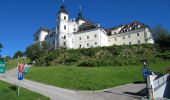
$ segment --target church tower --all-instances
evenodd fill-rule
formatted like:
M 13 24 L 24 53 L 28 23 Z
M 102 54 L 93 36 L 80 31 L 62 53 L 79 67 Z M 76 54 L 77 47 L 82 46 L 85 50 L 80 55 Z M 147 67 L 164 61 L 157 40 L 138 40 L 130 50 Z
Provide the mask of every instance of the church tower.
M 76 19 L 76 21 L 78 24 L 79 25 L 83 25 L 81 24 L 85 23 L 85 21 L 83 17 L 82 11 L 82 7 L 80 5 L 79 10 L 80 8 L 78 15 Z
M 57 26 L 56 31 L 58 34 L 58 47 L 61 47 L 66 48 L 67 46 L 67 40 L 66 42 L 67 38 L 68 28 L 68 23 L 69 17 L 68 13 L 65 8 L 64 4 L 64 0 L 62 2 L 62 4 L 59 11 L 58 10 L 57 19 Z

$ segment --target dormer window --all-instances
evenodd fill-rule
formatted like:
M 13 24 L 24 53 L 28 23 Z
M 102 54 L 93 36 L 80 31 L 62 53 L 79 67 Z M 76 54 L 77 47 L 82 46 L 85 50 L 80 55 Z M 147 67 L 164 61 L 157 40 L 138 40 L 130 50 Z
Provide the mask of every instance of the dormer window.
M 138 28 L 142 27 L 140 26 L 142 25 L 138 25 Z
M 129 30 L 132 30 L 132 27 L 130 27 Z

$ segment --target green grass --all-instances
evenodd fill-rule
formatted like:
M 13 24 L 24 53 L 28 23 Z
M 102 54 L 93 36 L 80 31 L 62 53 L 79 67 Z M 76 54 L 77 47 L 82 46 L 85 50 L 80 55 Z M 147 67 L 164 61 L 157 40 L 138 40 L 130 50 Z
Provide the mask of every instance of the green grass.
M 115 67 L 83 67 L 65 66 L 59 67 L 55 66 L 47 67 L 32 67 L 30 70 L 30 71 L 25 77 L 28 79 L 40 82 L 45 84 L 49 84 L 55 86 L 65 88 L 77 90 L 97 90 L 109 88 L 125 84 L 131 83 L 137 81 L 142 81 L 142 71 L 141 73 L 142 66 L 140 65 L 133 66 L 135 65 L 131 66 L 127 66 Z M 165 72 L 165 68 L 168 66 L 170 66 L 170 62 L 166 62 L 168 61 L 164 62 L 160 62 L 159 64 L 151 64 L 149 65 L 149 69 L 155 72 Z
M 20 94 L 18 97 L 17 93 L 16 88 L 13 86 L 5 82 L 0 81 L 0 100 L 48 100 L 50 99 L 46 97 L 34 92 L 26 90 L 27 89 L 21 88 L 20 90 Z
M 11 60 L 8 60 L 6 63 L 6 70 L 7 70 L 17 67 L 18 63 L 29 63 L 31 61 L 28 59 L 15 59 Z

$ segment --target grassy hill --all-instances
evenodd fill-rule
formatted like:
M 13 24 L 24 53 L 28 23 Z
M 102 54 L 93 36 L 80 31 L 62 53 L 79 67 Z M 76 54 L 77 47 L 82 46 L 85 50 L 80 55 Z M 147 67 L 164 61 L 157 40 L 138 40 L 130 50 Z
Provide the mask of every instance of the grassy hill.
M 29 63 L 31 61 L 28 59 L 15 59 L 11 60 L 8 60 L 6 63 L 6 68 L 7 70 L 12 69 L 12 68 L 17 67 L 18 63 Z
M 131 65 L 135 65 L 141 63 L 140 60 L 146 59 L 151 63 L 156 63 L 154 62 L 169 60 L 170 58 L 170 52 L 164 52 L 160 51 L 158 46 L 157 45 L 149 44 L 142 44 L 138 45 L 125 45 L 119 46 L 115 45 L 108 47 L 101 47 L 85 49 L 67 50 L 62 49 L 54 51 L 50 51 L 47 53 L 43 54 L 38 58 L 36 59 L 37 65 L 38 66 L 44 66 L 63 65 L 73 65 L 80 66 L 85 67 L 83 66 L 90 67 L 109 66 L 118 66 Z
M 142 74 L 142 65 L 126 65 L 128 66 L 123 66 L 111 67 L 107 66 L 103 67 L 86 67 L 66 66 L 59 66 L 39 67 L 34 67 L 36 66 L 31 67 L 30 71 L 24 76 L 28 79 L 46 84 L 48 84 L 59 87 L 72 89 L 77 90 L 97 90 L 109 88 L 117 86 L 135 82 L 139 81 L 143 81 Z M 150 70 L 151 71 L 156 72 L 160 72 L 165 73 L 165 70 L 167 66 L 170 66 L 170 61 L 163 61 L 165 62 L 161 62 L 154 64 L 149 64 L 148 66 Z

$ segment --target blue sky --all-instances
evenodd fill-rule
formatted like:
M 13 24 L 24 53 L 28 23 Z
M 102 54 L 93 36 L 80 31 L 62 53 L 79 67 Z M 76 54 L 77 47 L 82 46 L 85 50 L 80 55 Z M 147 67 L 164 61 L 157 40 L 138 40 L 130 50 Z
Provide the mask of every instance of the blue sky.
M 59 8 L 62 0 L 0 0 L 0 41 L 4 46 L 1 53 L 3 55 L 8 55 L 12 56 L 17 50 L 25 51 L 26 47 L 33 43 L 33 35 L 37 30 L 41 26 L 49 28 L 54 28 L 56 24 L 56 15 Z M 82 5 L 83 12 L 85 19 L 95 22 L 100 22 L 103 27 L 107 28 L 122 24 L 128 23 L 134 21 L 140 21 L 152 27 L 158 25 L 162 26 L 170 31 L 170 0 L 65 0 L 65 4 L 66 8 L 69 13 L 71 18 L 75 18 L 79 10 L 79 5 Z

